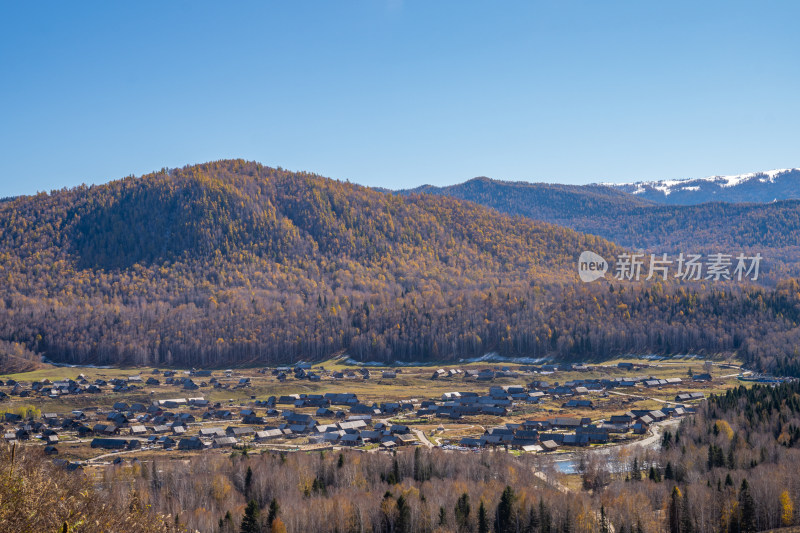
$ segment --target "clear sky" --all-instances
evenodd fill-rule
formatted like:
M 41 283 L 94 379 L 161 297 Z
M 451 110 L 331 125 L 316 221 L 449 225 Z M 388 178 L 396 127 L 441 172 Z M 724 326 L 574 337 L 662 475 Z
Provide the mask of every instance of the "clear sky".
M 402 188 L 428 183 L 444 185 L 483 175 L 499 179 L 573 183 L 695 177 L 800 166 L 800 1 L 549 1 L 501 2 L 376 0 L 301 2 L 0 2 L 0 197 L 105 181 L 168 167 L 236 157 L 375 186 Z

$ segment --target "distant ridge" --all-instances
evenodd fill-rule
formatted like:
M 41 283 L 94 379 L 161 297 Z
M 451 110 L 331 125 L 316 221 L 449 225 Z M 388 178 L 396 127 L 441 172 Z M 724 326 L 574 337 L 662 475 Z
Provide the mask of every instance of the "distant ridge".
M 645 191 L 635 194 L 626 191 L 624 186 L 596 184 L 582 186 L 500 181 L 481 177 L 456 185 L 444 187 L 425 186 L 396 193 L 401 195 L 428 194 L 453 197 L 478 203 L 501 212 L 565 226 L 581 232 L 597 235 L 629 248 L 650 250 L 654 252 L 679 252 L 760 251 L 769 257 L 774 273 L 764 272 L 775 281 L 786 275 L 800 275 L 800 200 L 782 200 L 766 203 L 735 203 L 717 202 L 704 204 L 674 205 L 656 201 L 663 192 L 651 194 L 643 186 L 630 184 L 628 188 Z M 702 181 L 709 187 L 721 188 L 725 191 L 745 187 L 800 183 L 797 171 L 774 172 Z M 669 183 L 674 191 L 666 197 L 674 199 L 694 192 L 677 189 L 681 185 Z
M 660 203 L 676 205 L 690 205 L 711 202 L 726 202 L 730 203 L 757 202 L 763 203 L 791 199 L 800 199 L 800 168 L 780 169 L 736 175 L 722 176 L 718 175 L 702 178 L 671 180 L 645 181 L 629 183 L 601 183 L 603 185 L 629 193 L 643 199 Z
M 570 227 L 575 218 L 589 213 L 612 212 L 657 204 L 646 199 L 633 196 L 615 188 L 597 184 L 582 186 L 544 183 L 510 182 L 496 180 L 485 177 L 477 177 L 457 185 L 441 187 L 426 185 L 413 189 L 397 191 L 400 195 L 417 194 L 432 194 L 451 197 L 475 202 L 508 214 L 519 215 Z

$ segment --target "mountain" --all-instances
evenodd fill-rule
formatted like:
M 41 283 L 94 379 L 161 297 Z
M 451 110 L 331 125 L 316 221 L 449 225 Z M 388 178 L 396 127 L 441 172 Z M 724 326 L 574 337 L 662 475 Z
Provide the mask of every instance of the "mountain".
M 555 226 L 506 217 L 473 204 L 426 196 L 406 199 L 307 173 L 292 173 L 238 160 L 217 162 L 101 184 L 16 199 L 0 207 L 0 249 L 22 262 L 48 260 L 86 270 L 105 271 L 147 268 L 168 263 L 220 258 L 221 262 L 257 256 L 278 263 L 324 259 L 328 261 L 357 261 L 364 264 L 409 260 L 437 262 L 453 268 L 478 261 L 484 266 L 505 271 L 523 265 L 545 275 L 570 263 L 578 247 L 596 244 L 610 251 L 614 245 Z
M 587 185 L 583 186 L 520 182 L 506 182 L 479 177 L 458 185 L 439 187 L 425 185 L 412 190 L 398 191 L 402 195 L 415 194 L 431 194 L 456 198 L 470 201 L 496 209 L 502 212 L 567 226 L 577 217 L 592 214 L 609 213 L 657 204 L 604 185 Z
M 18 198 L 0 205 L 0 296 L 0 338 L 20 342 L 56 361 L 218 365 L 247 361 L 316 359 L 347 350 L 353 355 L 381 359 L 482 354 L 495 347 L 512 309 L 525 308 L 520 296 L 534 285 L 575 281 L 575 260 L 586 247 L 610 255 L 618 248 L 598 238 L 521 218 L 513 219 L 474 204 L 428 196 L 406 199 L 307 173 L 292 173 L 242 161 L 222 161 L 86 187 Z
M 767 203 L 781 200 L 800 199 L 800 169 L 782 169 L 727 176 L 714 176 L 696 179 L 666 180 L 625 183 L 605 183 L 604 185 L 633 195 L 644 200 L 673 205 L 692 205 L 711 202 L 726 202 L 730 203 L 753 202 Z
M 0 339 L 57 362 L 213 367 L 296 362 L 346 354 L 358 360 L 404 361 L 457 360 L 495 352 L 504 356 L 549 357 L 557 359 L 601 359 L 625 353 L 737 353 L 756 367 L 786 368 L 800 339 L 800 291 L 791 279 L 770 290 L 755 286 L 617 282 L 581 283 L 577 276 L 577 258 L 586 249 L 610 259 L 625 250 L 603 238 L 523 217 L 511 217 L 471 202 L 428 194 L 393 195 L 303 172 L 290 172 L 236 159 L 184 167 L 92 186 L 16 198 L 0 206 Z M 625 193 L 594 186 L 575 212 L 628 203 Z M 553 187 L 541 209 L 578 194 L 571 188 Z
M 401 196 L 421 193 L 452 197 L 478 203 L 505 213 L 556 224 L 605 238 L 627 248 L 673 253 L 750 253 L 761 252 L 765 259 L 765 280 L 774 282 L 789 275 L 800 275 L 800 201 L 789 200 L 763 204 L 751 203 L 743 204 L 717 203 L 694 205 L 662 205 L 630 193 L 602 185 L 572 186 L 500 181 L 476 177 L 462 184 L 441 188 L 426 186 L 409 191 L 397 191 Z

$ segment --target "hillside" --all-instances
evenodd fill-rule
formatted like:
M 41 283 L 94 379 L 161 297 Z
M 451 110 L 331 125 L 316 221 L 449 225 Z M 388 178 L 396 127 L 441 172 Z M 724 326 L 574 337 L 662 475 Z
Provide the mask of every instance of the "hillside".
M 673 205 L 692 205 L 711 202 L 721 202 L 736 203 L 751 202 L 766 203 L 783 200 L 800 199 L 800 169 L 795 168 L 726 176 L 714 176 L 703 178 L 675 180 L 664 180 L 614 184 L 608 183 L 603 185 L 634 195 L 641 200 Z
M 291 173 L 241 161 L 223 161 L 86 187 L 15 199 L 0 206 L 0 249 L 5 313 L 0 320 L 1 338 L 22 341 L 56 361 L 221 364 L 239 361 L 315 359 L 348 349 L 376 358 L 441 356 L 455 350 L 482 354 L 483 344 L 475 334 L 454 326 L 436 342 L 432 339 L 446 323 L 467 321 L 468 308 L 511 288 L 576 278 L 573 266 L 581 249 L 613 250 L 611 244 L 558 227 L 505 217 L 475 205 L 429 197 L 406 199 L 305 173 Z M 457 319 L 453 311 L 438 317 L 454 298 L 465 301 Z
M 23 262 L 45 259 L 73 263 L 80 268 L 109 270 L 151 266 L 165 261 L 207 259 L 215 254 L 231 259 L 250 254 L 279 262 L 318 259 L 376 262 L 391 260 L 435 260 L 457 268 L 459 262 L 471 263 L 480 256 L 488 268 L 503 269 L 525 263 L 544 272 L 568 264 L 578 246 L 592 244 L 608 247 L 605 243 L 550 225 L 510 219 L 474 205 L 426 197 L 404 200 L 366 188 L 302 173 L 290 173 L 239 161 L 226 161 L 115 181 L 108 184 L 61 191 L 55 194 L 19 198 L 0 207 L 0 247 Z
M 512 182 L 505 182 L 479 177 L 460 184 L 441 188 L 427 185 L 406 191 L 399 191 L 403 194 L 419 193 L 441 195 L 470 201 L 508 213 L 567 226 L 576 218 L 591 214 L 612 213 L 630 210 L 634 208 L 650 206 L 655 204 L 610 187 L 599 185 L 580 186 L 542 183 Z
M 317 360 L 344 352 L 359 360 L 440 360 L 479 356 L 492 351 L 506 355 L 578 359 L 601 358 L 622 353 L 734 352 L 766 367 L 794 368 L 790 358 L 797 339 L 800 294 L 790 282 L 774 290 L 718 286 L 712 291 L 701 286 L 656 283 L 649 286 L 577 282 L 576 257 L 587 249 L 611 258 L 622 250 L 602 239 L 521 217 L 512 218 L 473 203 L 429 195 L 398 196 L 305 173 L 293 173 L 238 160 L 216 162 L 14 200 L 0 205 L 0 339 L 18 343 L 57 362 L 217 366 Z M 615 201 L 617 193 L 599 190 L 596 201 Z
M 658 252 L 711 253 L 715 252 L 760 251 L 765 258 L 765 279 L 774 282 L 788 275 L 800 276 L 800 201 L 790 200 L 764 204 L 734 204 L 718 203 L 682 206 L 660 205 L 628 193 L 598 185 L 576 186 L 503 182 L 480 177 L 458 185 L 440 188 L 427 186 L 400 194 L 420 192 L 453 197 L 478 203 L 505 213 L 557 224 L 583 232 L 597 235 L 628 248 L 642 248 Z
M 9 373 L 28 372 L 41 368 L 45 366 L 41 361 L 41 356 L 33 353 L 26 349 L 25 346 L 19 343 L 12 343 L 5 341 L 0 341 L 0 367 L 5 372 Z

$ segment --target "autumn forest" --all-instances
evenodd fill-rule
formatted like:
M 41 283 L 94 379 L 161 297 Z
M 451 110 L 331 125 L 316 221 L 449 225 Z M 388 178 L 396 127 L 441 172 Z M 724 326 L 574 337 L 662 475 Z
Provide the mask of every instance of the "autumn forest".
M 796 373 L 800 289 L 796 280 L 788 279 L 768 288 L 756 285 L 605 282 L 588 285 L 577 281 L 576 258 L 586 248 L 608 257 L 624 250 L 608 240 L 522 217 L 510 217 L 470 202 L 426 194 L 396 195 L 305 173 L 295 173 L 234 159 L 126 178 L 104 185 L 63 190 L 12 199 L 0 204 L 0 338 L 57 362 L 216 366 L 319 360 L 344 352 L 357 360 L 397 361 L 454 360 L 496 352 L 502 355 L 588 360 L 626 353 L 735 353 L 757 368 Z

